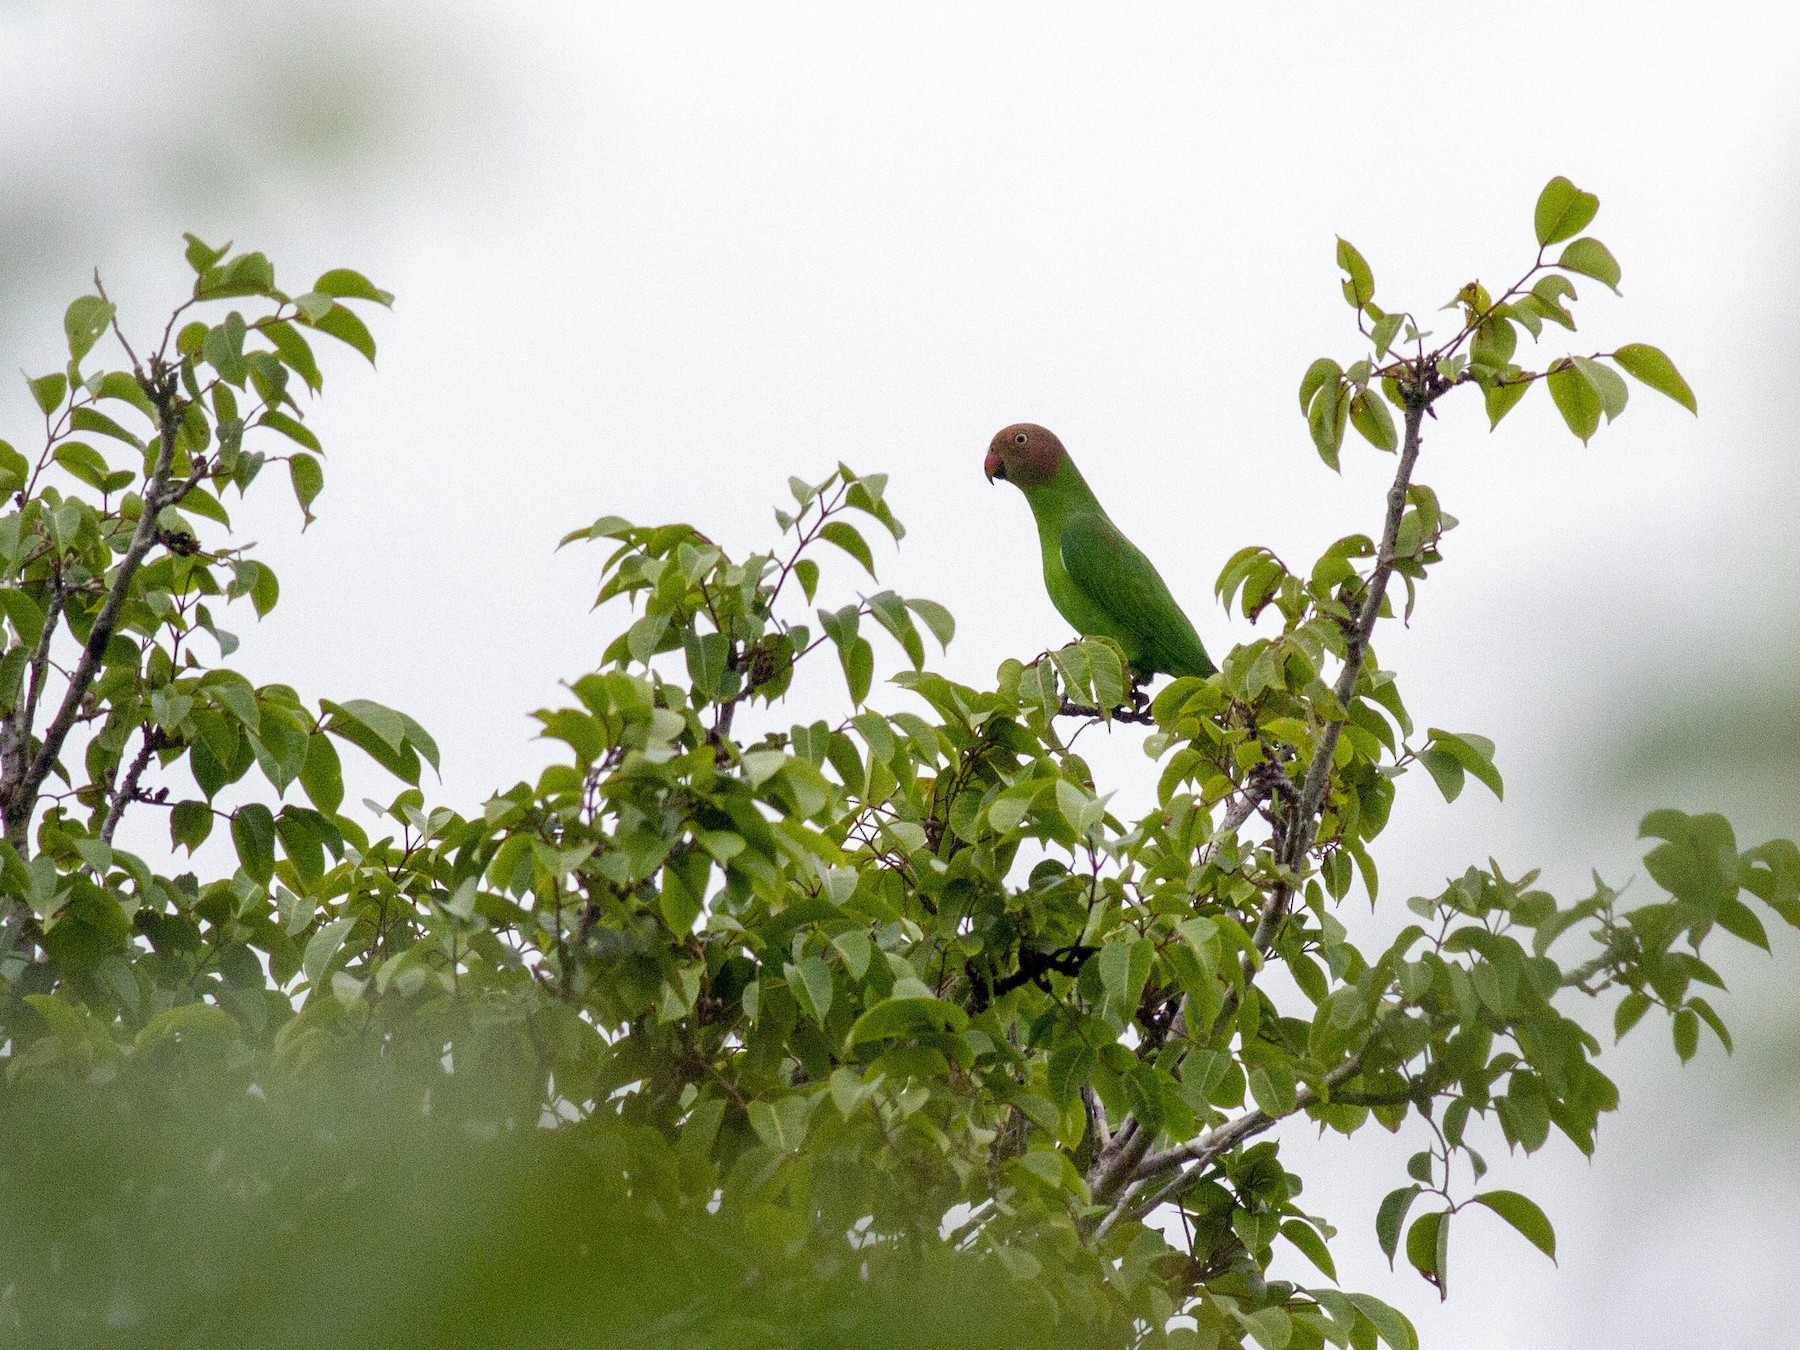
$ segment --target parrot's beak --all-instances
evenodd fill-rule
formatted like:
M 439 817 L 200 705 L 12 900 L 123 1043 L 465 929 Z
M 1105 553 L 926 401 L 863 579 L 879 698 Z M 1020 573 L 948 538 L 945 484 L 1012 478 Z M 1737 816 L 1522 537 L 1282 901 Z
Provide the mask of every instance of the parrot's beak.
M 990 483 L 997 479 L 1005 481 L 1006 477 L 1004 462 L 997 451 L 990 449 L 984 461 L 984 470 L 987 478 Z

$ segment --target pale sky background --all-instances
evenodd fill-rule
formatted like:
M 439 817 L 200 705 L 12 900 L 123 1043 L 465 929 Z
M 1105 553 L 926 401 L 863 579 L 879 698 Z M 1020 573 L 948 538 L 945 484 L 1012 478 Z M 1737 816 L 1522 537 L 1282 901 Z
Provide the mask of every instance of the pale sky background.
M 306 535 L 279 481 L 238 516 L 282 581 L 282 605 L 260 629 L 240 618 L 242 668 L 315 697 L 374 697 L 418 716 L 444 747 L 443 801 L 465 810 L 545 762 L 526 715 L 595 662 L 621 615 L 587 613 L 601 555 L 553 544 L 600 513 L 691 522 L 739 551 L 767 544 L 788 473 L 887 469 L 908 540 L 882 555 L 882 583 L 948 604 L 961 628 L 942 669 L 971 683 L 1068 637 L 1042 591 L 1024 502 L 979 474 L 991 432 L 1024 418 L 1056 428 L 1117 521 L 1151 554 L 1216 654 L 1251 631 L 1210 600 L 1219 565 L 1241 545 L 1264 542 L 1298 567 L 1339 534 L 1376 530 L 1390 459 L 1352 446 L 1341 478 L 1319 465 L 1294 404 L 1299 374 L 1315 355 L 1359 355 L 1332 258 L 1337 233 L 1368 256 L 1382 304 L 1430 313 L 1473 276 L 1504 285 L 1530 261 L 1534 196 L 1558 172 L 1602 198 L 1593 228 L 1624 265 L 1623 301 L 1582 282 L 1576 352 L 1648 340 L 1676 358 L 1700 397 L 1700 420 L 1639 386 L 1624 419 L 1583 449 L 1535 396 L 1490 437 L 1476 399 L 1453 400 L 1429 429 L 1420 474 L 1461 522 L 1407 632 L 1377 642 L 1419 722 L 1494 736 L 1509 790 L 1503 806 L 1475 786 L 1448 808 L 1421 774 L 1404 782 L 1394 828 L 1379 843 L 1384 911 L 1490 855 L 1578 899 L 1593 864 L 1617 884 L 1633 873 L 1635 821 L 1652 805 L 1730 806 L 1744 840 L 1800 831 L 1795 796 L 1657 756 L 1658 737 L 1711 711 L 1706 681 L 1779 702 L 1796 654 L 1796 239 L 1800 232 L 1800 7 L 1789 5 L 792 5 L 0 1 L 0 369 L 59 365 L 61 309 L 99 264 L 129 326 L 157 323 L 186 277 L 180 230 L 267 250 L 292 290 L 329 265 L 356 265 L 400 298 L 374 320 L 380 372 L 333 351 L 313 421 L 330 454 L 318 522 Z M 1800 1267 L 1800 1037 L 1791 994 L 1800 944 L 1788 929 L 1768 958 L 1728 960 L 1736 1058 L 1711 1043 L 1680 1073 L 1660 1026 L 1601 1061 L 1626 1092 L 1591 1165 L 1558 1141 L 1529 1161 L 1487 1148 L 1497 1179 L 1543 1201 L 1560 1232 L 1560 1269 L 1484 1214 L 1457 1220 L 1448 1304 L 1377 1253 L 1372 1215 L 1413 1141 L 1289 1142 L 1313 1210 L 1340 1218 L 1340 1275 L 1405 1307 L 1431 1347 L 1762 1346 L 1791 1339 L 1791 1274 Z M 1154 781 L 1132 738 L 1080 747 L 1129 800 Z M 30 444 L 23 386 L 0 390 L 0 435 Z M 1793 746 L 1792 720 L 1751 737 Z

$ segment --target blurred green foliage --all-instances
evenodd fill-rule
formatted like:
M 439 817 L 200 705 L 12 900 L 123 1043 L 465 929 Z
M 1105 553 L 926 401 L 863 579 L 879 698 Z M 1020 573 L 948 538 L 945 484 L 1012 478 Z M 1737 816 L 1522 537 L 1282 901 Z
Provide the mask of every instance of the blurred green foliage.
M 658 1140 L 599 1117 L 549 1130 L 495 1111 L 525 1104 L 508 1076 L 464 1067 L 452 1076 L 423 1056 L 369 1056 L 347 1045 L 339 1063 L 273 1076 L 238 1038 L 229 1018 L 188 1018 L 186 1027 L 97 1075 L 37 1067 L 14 1077 L 0 1098 L 0 1125 L 10 1143 L 1 1165 L 0 1336 L 37 1346 L 664 1346 L 1030 1346 L 1052 1333 L 1071 1345 L 1118 1343 L 1055 1320 L 1049 1300 L 1022 1286 L 993 1258 L 889 1241 L 828 1250 L 745 1209 L 710 1210 L 681 1187 Z

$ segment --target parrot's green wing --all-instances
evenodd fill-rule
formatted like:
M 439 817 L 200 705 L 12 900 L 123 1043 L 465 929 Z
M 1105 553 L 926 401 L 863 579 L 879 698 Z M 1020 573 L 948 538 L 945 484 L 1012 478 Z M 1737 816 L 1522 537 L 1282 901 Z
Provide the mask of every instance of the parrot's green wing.
M 1069 517 L 1059 535 L 1059 552 L 1064 571 L 1088 610 L 1096 635 L 1109 636 L 1120 642 L 1132 664 L 1140 669 L 1176 675 L 1211 675 L 1215 669 L 1192 625 L 1149 560 L 1103 516 L 1084 512 Z

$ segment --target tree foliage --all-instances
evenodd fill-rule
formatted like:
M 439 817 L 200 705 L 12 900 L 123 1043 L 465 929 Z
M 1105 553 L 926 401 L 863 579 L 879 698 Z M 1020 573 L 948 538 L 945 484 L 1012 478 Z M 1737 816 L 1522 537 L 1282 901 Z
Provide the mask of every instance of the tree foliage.
M 437 747 L 404 712 L 250 681 L 228 664 L 239 641 L 217 622 L 236 601 L 263 618 L 280 598 L 275 573 L 230 542 L 228 506 L 279 460 L 309 522 L 323 456 L 297 395 L 322 387 L 318 334 L 375 356 L 359 307 L 391 299 L 356 272 L 336 269 L 289 297 L 266 259 L 188 242 L 196 286 L 140 360 L 102 290 L 68 307 L 68 365 L 29 383 L 45 425 L 34 456 L 0 444 L 6 650 L 0 666 L 3 1107 L 39 1220 L 12 1230 L 9 1268 L 45 1270 L 49 1250 L 86 1252 L 91 1307 L 59 1276 L 16 1279 L 4 1310 L 18 1327 L 100 1326 L 110 1302 L 134 1334 L 202 1298 L 219 1251 L 176 1246 L 145 1266 L 124 1259 L 173 1214 L 205 1213 L 238 1234 L 314 1212 L 336 1158 L 353 1208 L 388 1215 L 475 1173 L 527 1178 L 467 1200 L 468 1214 L 535 1213 L 507 1261 L 579 1247 L 585 1279 L 611 1280 L 635 1322 L 584 1320 L 569 1281 L 530 1309 L 500 1294 L 438 1333 L 451 1340 L 499 1313 L 601 1342 L 901 1335 L 876 1289 L 935 1290 L 962 1318 L 942 1338 L 1057 1335 L 1102 1344 L 1413 1347 L 1402 1313 L 1337 1285 L 1330 1245 L 1345 1217 L 1310 1213 L 1279 1149 L 1283 1126 L 1417 1128 L 1426 1142 L 1375 1215 L 1347 1216 L 1447 1294 L 1451 1240 L 1476 1205 L 1554 1257 L 1551 1219 L 1525 1194 L 1483 1187 L 1484 1147 L 1536 1151 L 1555 1130 L 1587 1153 L 1618 1098 L 1583 1010 L 1608 998 L 1616 1038 L 1658 1010 L 1685 1060 L 1705 1025 L 1730 1047 L 1701 947 L 1718 932 L 1765 947 L 1767 914 L 1800 926 L 1800 851 L 1783 839 L 1742 850 L 1723 818 L 1655 810 L 1642 822 L 1654 895 L 1628 905 L 1612 886 L 1562 898 L 1491 861 L 1406 904 L 1415 919 L 1386 944 L 1357 939 L 1338 907 L 1356 889 L 1385 906 L 1374 851 L 1404 773 L 1421 766 L 1449 800 L 1473 780 L 1500 795 L 1494 744 L 1476 733 L 1416 728 L 1375 639 L 1438 565 L 1452 518 L 1418 476 L 1427 416 L 1472 385 L 1494 425 L 1540 382 L 1580 440 L 1625 410 L 1629 377 L 1695 408 L 1670 359 L 1644 343 L 1519 365 L 1521 338 L 1574 327 L 1575 277 L 1617 288 L 1619 265 L 1587 229 L 1598 201 L 1559 177 L 1536 204 L 1534 263 L 1497 297 L 1473 281 L 1453 299 L 1454 331 L 1435 340 L 1410 312 L 1382 310 L 1362 254 L 1337 245 L 1364 354 L 1308 368 L 1299 401 L 1318 453 L 1335 469 L 1349 426 L 1396 465 L 1375 532 L 1346 534 L 1305 569 L 1249 546 L 1226 563 L 1216 593 L 1256 628 L 1211 678 L 1176 678 L 1141 705 L 1114 644 L 1084 639 L 969 686 L 931 667 L 955 628 L 941 604 L 869 588 L 872 530 L 902 537 L 879 473 L 794 480 L 769 551 L 734 558 L 694 527 L 603 517 L 563 542 L 600 548 L 598 601 L 630 608 L 601 662 L 537 717 L 559 760 L 466 813 L 429 802 L 420 780 Z M 1149 722 L 1155 805 L 1121 814 L 1065 734 L 1082 719 Z M 341 754 L 366 755 L 400 785 L 375 816 L 345 809 Z M 69 1168 L 68 1120 L 104 1142 L 77 1198 L 44 1180 Z M 123 817 L 166 816 L 170 850 L 150 856 L 114 842 Z M 844 695 L 789 695 L 798 664 L 836 661 Z M 638 1232 L 677 1301 L 616 1249 L 618 1231 Z M 126 1148 L 127 1123 L 179 1117 L 158 1146 Z M 1318 1272 L 1304 1284 L 1270 1275 L 1283 1250 Z M 204 1194 L 165 1213 L 145 1195 Z M 381 1121 L 391 1149 L 351 1137 Z M 123 362 L 93 360 L 110 335 Z

